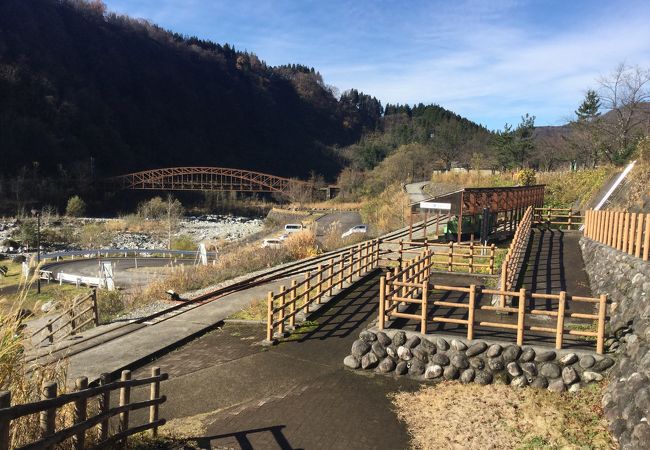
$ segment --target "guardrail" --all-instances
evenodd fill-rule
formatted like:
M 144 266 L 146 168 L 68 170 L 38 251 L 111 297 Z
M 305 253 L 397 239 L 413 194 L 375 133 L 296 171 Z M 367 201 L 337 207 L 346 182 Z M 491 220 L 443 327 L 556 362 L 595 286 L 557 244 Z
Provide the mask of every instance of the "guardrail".
M 96 257 L 98 258 L 139 256 L 142 257 L 151 257 L 154 255 L 162 255 L 163 257 L 184 256 L 193 257 L 197 255 L 197 251 L 178 250 L 158 249 L 94 249 L 92 250 L 75 250 L 55 252 L 46 253 L 41 255 L 41 260 L 59 260 L 62 258 L 71 258 L 80 257 L 91 258 Z M 207 255 L 214 258 L 218 254 L 215 252 L 207 252 Z
M 631 213 L 622 211 L 608 210 L 595 211 L 590 209 L 586 214 L 584 236 L 588 238 L 647 261 L 649 257 L 650 247 L 650 214 Z
M 475 273 L 475 269 L 486 269 L 493 276 L 494 268 L 496 247 L 494 244 L 488 245 L 469 243 L 459 243 L 455 242 L 443 243 L 430 242 L 426 239 L 422 242 L 403 241 L 395 242 L 382 242 L 382 254 L 387 255 L 381 257 L 382 261 L 397 262 L 400 268 L 414 255 L 419 255 L 424 251 L 430 251 L 433 256 L 430 261 L 431 266 L 451 273 L 456 267 L 467 268 L 468 273 Z M 391 250 L 389 246 L 399 246 L 399 249 Z M 391 258 L 390 254 L 397 254 L 398 258 Z
M 584 222 L 585 217 L 579 210 L 575 210 L 571 208 L 556 208 L 544 207 L 542 208 L 535 208 L 533 220 L 534 224 L 546 224 L 550 226 L 554 226 L 559 228 L 566 227 L 567 230 L 571 230 L 572 228 L 581 226 Z
M 314 302 L 321 303 L 325 297 L 332 295 L 335 288 L 342 289 L 344 284 L 353 282 L 356 277 L 360 277 L 377 267 L 379 262 L 379 240 L 372 240 L 357 245 L 357 247 L 330 259 L 324 264 L 319 264 L 314 272 L 308 271 L 303 281 L 299 282 L 292 280 L 290 288 L 281 285 L 279 293 L 269 292 L 267 296 L 267 340 L 271 342 L 276 332 L 281 336 L 285 330 L 285 321 L 291 328 L 295 326 L 296 315 L 304 309 L 309 314 L 309 308 Z
M 511 291 L 515 284 L 520 273 L 529 239 L 532 225 L 533 207 L 529 206 L 526 210 L 516 230 L 510 246 L 502 264 L 501 276 L 500 281 L 500 286 L 502 291 Z M 500 296 L 500 306 L 505 308 L 505 296 Z
M 109 382 L 109 374 L 102 374 L 99 387 L 88 387 L 88 379 L 82 376 L 75 381 L 75 391 L 57 395 L 57 382 L 44 382 L 42 389 L 42 399 L 39 401 L 11 406 L 11 391 L 0 391 L 0 450 L 8 450 L 12 447 L 16 450 L 54 449 L 56 445 L 71 440 L 74 450 L 82 450 L 86 448 L 86 433 L 92 429 L 98 427 L 97 440 L 90 448 L 126 448 L 128 436 L 148 430 L 156 437 L 158 427 L 165 424 L 165 419 L 159 418 L 159 406 L 166 401 L 166 397 L 160 395 L 160 383 L 168 379 L 168 373 L 161 374 L 159 367 L 153 367 L 149 378 L 131 379 L 131 372 L 127 370 L 122 371 L 120 381 Z M 37 440 L 25 443 L 25 436 L 15 436 L 12 441 L 12 421 L 39 413 L 40 436 Z M 73 402 L 72 423 L 56 431 L 57 410 Z M 149 421 L 142 425 L 131 427 L 129 418 L 130 412 L 149 407 Z M 131 388 L 150 384 L 150 400 L 135 402 L 130 401 Z M 109 423 L 112 418 L 119 416 L 117 433 L 110 436 Z M 88 417 L 89 406 L 94 409 L 94 405 L 89 405 L 90 400 L 98 396 L 97 413 Z M 119 389 L 119 406 L 111 408 L 111 393 Z
M 380 330 L 385 328 L 386 321 L 393 317 L 419 321 L 421 334 L 427 334 L 427 323 L 447 323 L 467 326 L 467 340 L 473 340 L 475 326 L 512 330 L 516 331 L 516 341 L 519 346 L 524 344 L 524 330 L 554 334 L 556 349 L 562 349 L 564 334 L 596 338 L 596 352 L 603 354 L 607 301 L 605 294 L 597 298 L 576 296 L 572 296 L 563 291 L 558 294 L 545 294 L 529 292 L 522 288 L 518 292 L 489 289 L 483 289 L 474 285 L 467 287 L 437 285 L 429 283 L 429 253 L 424 253 L 403 268 L 380 278 L 380 292 L 378 326 Z M 477 310 L 494 312 L 496 314 L 516 314 L 516 323 L 485 320 L 477 322 L 474 315 Z M 590 320 L 596 322 L 596 331 L 586 331 L 567 329 L 565 325 L 565 318 Z M 430 306 L 467 309 L 466 319 L 453 318 L 435 314 L 430 310 Z M 567 313 L 571 302 L 581 302 L 598 304 L 598 314 Z M 526 299 L 544 299 L 557 302 L 557 310 L 526 309 Z M 438 290 L 466 294 L 468 302 L 435 300 L 435 295 L 431 290 Z M 556 317 L 555 327 L 525 325 L 527 315 Z M 481 305 L 482 294 L 517 299 L 516 306 L 493 305 L 488 301 Z M 400 311 L 398 306 L 411 304 L 419 305 L 420 310 L 419 314 Z
M 95 326 L 99 326 L 99 320 L 96 290 L 93 289 L 90 293 L 80 295 L 74 299 L 70 308 L 64 311 L 54 318 L 49 320 L 47 324 L 32 333 L 32 337 L 36 337 L 39 333 L 45 333 L 36 345 L 42 345 L 46 340 L 50 344 L 54 343 L 56 334 L 64 334 L 56 339 L 61 340 L 75 334 L 91 323 Z

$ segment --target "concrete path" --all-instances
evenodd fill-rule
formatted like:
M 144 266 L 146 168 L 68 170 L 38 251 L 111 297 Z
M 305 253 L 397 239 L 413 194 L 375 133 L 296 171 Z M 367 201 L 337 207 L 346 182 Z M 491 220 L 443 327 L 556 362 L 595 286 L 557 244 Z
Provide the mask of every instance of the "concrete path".
M 429 199 L 430 195 L 425 193 L 422 188 L 431 183 L 428 181 L 411 183 L 405 185 L 405 189 L 409 197 L 410 203 L 417 203 Z
M 378 277 L 376 275 L 354 285 L 344 297 L 336 298 L 315 313 L 311 319 L 319 323 L 316 328 L 302 332 L 296 339 L 266 350 L 253 344 L 263 337 L 263 326 L 228 324 L 221 330 L 215 331 L 151 363 L 170 374 L 170 380 L 163 384 L 162 391 L 169 396 L 160 414 L 169 420 L 168 430 L 192 435 L 203 448 L 248 449 L 408 449 L 408 437 L 404 425 L 396 419 L 388 395 L 396 391 L 417 389 L 418 384 L 410 380 L 359 374 L 344 369 L 342 362 L 360 332 L 377 314 Z M 148 366 L 137 371 L 136 376 L 146 376 L 151 371 Z M 144 398 L 147 394 L 145 389 L 137 394 Z

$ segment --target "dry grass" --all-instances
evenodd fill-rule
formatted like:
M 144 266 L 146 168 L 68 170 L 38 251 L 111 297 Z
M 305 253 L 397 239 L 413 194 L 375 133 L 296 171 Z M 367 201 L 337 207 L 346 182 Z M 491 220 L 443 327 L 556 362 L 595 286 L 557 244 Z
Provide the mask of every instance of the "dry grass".
M 319 209 L 330 210 L 357 210 L 361 208 L 363 202 L 340 202 L 335 199 L 328 201 L 315 202 L 303 204 L 302 208 L 307 209 L 314 209 L 321 210 Z M 290 205 L 296 207 L 298 205 Z
M 398 417 L 406 423 L 415 449 L 542 449 L 611 449 L 616 448 L 610 435 L 600 407 L 603 386 L 593 385 L 575 394 L 566 393 L 560 394 L 530 388 L 518 389 L 503 385 L 480 386 L 475 384 L 463 385 L 456 382 L 445 382 L 434 386 L 427 386 L 414 393 L 398 393 L 392 397 Z

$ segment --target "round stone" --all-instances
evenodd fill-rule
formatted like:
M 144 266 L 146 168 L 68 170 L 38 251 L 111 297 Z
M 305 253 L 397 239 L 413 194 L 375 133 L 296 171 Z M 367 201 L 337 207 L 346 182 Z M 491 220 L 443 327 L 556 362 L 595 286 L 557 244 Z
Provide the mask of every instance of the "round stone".
M 465 384 L 472 382 L 475 376 L 475 372 L 472 368 L 468 368 L 461 373 L 460 377 L 460 381 Z
M 372 332 L 367 330 L 364 330 L 359 334 L 359 338 L 365 341 L 370 344 L 377 340 L 377 336 Z
M 385 348 L 379 341 L 375 341 L 371 346 L 371 348 L 373 352 L 377 357 L 381 359 L 386 357 L 387 356 L 387 352 Z
M 527 377 L 523 376 L 518 376 L 513 378 L 511 382 L 511 386 L 516 387 L 524 387 L 528 385 Z
M 425 371 L 425 378 L 430 379 L 432 379 L 440 377 L 443 373 L 443 368 L 439 365 L 435 364 L 427 367 Z
M 370 351 L 370 345 L 366 342 L 364 340 L 358 339 L 353 342 L 351 352 L 352 355 L 358 358 L 360 358 L 364 355 Z
M 384 358 L 379 364 L 376 370 L 380 373 L 388 373 L 394 370 L 396 365 L 393 359 L 391 358 Z
M 487 345 L 485 342 L 481 341 L 471 345 L 466 351 L 466 356 L 471 357 L 481 354 L 487 350 Z
M 591 355 L 584 355 L 580 360 L 579 366 L 583 368 L 583 369 L 587 369 L 593 367 L 595 364 L 595 358 Z
M 502 355 L 503 358 L 506 363 L 512 362 L 517 360 L 521 352 L 521 348 L 519 346 L 515 345 L 510 345 L 503 350 Z
M 469 359 L 470 366 L 475 369 L 479 370 L 483 370 L 485 367 L 485 360 L 481 357 L 473 357 Z
M 613 366 L 615 362 L 612 358 L 608 357 L 604 357 L 603 359 L 597 362 L 593 368 L 594 371 L 601 372 Z
M 567 366 L 573 364 L 578 361 L 578 356 L 574 353 L 568 353 L 560 358 L 559 362 L 563 365 Z
M 538 372 L 536 364 L 532 362 L 525 362 L 520 365 L 524 373 L 530 377 L 532 377 L 536 376 Z
M 420 344 L 420 338 L 417 336 L 410 336 L 403 345 L 408 348 L 412 349 L 416 347 Z
M 364 355 L 361 360 L 361 365 L 362 369 L 366 370 L 369 369 L 376 367 L 379 361 L 378 357 L 373 353 L 371 352 Z
M 455 367 L 456 367 L 460 369 L 466 369 L 469 367 L 469 363 L 468 358 L 463 354 L 461 353 L 457 353 L 452 355 L 451 360 L 451 364 Z
M 492 358 L 496 357 L 500 355 L 502 351 L 502 346 L 498 344 L 492 344 L 494 345 L 490 345 L 487 351 L 487 356 Z
M 377 333 L 376 334 L 377 340 L 385 347 L 391 345 L 392 341 L 385 332 L 379 332 Z
M 412 353 L 414 357 L 421 361 L 425 363 L 428 362 L 428 355 L 425 349 L 424 349 L 420 346 L 415 347 L 417 348 L 412 349 Z
M 522 348 L 522 352 L 519 358 L 519 361 L 524 362 L 529 362 L 534 360 L 536 354 L 534 350 L 535 349 L 529 348 L 531 347 L 527 347 L 523 349 Z
M 488 365 L 492 371 L 500 371 L 505 369 L 505 363 L 502 357 L 500 355 L 499 357 L 491 358 L 488 359 Z
M 436 346 L 430 341 L 426 339 L 422 339 L 420 343 L 420 347 L 426 351 L 427 355 L 432 355 L 436 353 Z
M 394 345 L 398 347 L 403 345 L 406 341 L 406 336 L 405 332 L 401 331 L 397 331 L 393 336 L 392 340 Z
M 566 389 L 566 387 L 562 381 L 563 380 L 556 380 L 550 383 L 549 382 L 548 390 L 554 392 L 561 393 L 559 392 L 564 392 Z
M 459 374 L 459 372 L 457 368 L 453 366 L 448 366 L 444 369 L 443 374 L 444 378 L 448 380 L 453 380 L 458 378 Z
M 578 375 L 576 371 L 573 367 L 565 367 L 562 371 L 562 378 L 563 382 L 567 385 L 570 385 L 578 381 Z
M 394 358 L 398 358 L 397 347 L 393 344 L 392 344 L 385 348 L 388 355 Z
M 347 355 L 343 362 L 345 366 L 352 369 L 357 369 L 361 366 L 359 359 L 353 355 Z
M 590 371 L 584 371 L 582 375 L 582 380 L 587 383 L 595 381 L 600 381 L 604 378 L 602 374 L 596 372 Z
M 547 378 L 541 375 L 536 377 L 535 377 L 530 384 L 530 386 L 535 388 L 542 389 L 546 389 L 548 386 L 548 382 Z
M 425 370 L 425 366 L 421 361 L 417 359 L 414 359 L 409 362 L 409 367 L 408 371 L 409 375 L 414 376 L 419 376 L 423 374 Z
M 445 351 L 449 349 L 449 345 L 447 341 L 443 338 L 440 337 L 436 339 L 436 347 L 437 347 L 439 351 Z
M 519 377 L 522 373 L 520 366 L 515 361 L 508 363 L 506 367 L 507 370 L 509 375 L 513 377 Z
M 551 362 L 547 362 L 541 366 L 540 373 L 546 377 L 549 378 L 558 378 L 561 374 L 561 370 L 558 364 Z
M 475 377 L 474 381 L 479 384 L 482 385 L 487 385 L 491 383 L 493 378 L 491 373 L 486 371 L 479 371 L 475 376 Z
M 568 391 L 572 393 L 575 393 L 581 390 L 581 388 L 580 383 L 574 383 L 569 387 Z
M 537 353 L 536 358 L 535 356 L 535 361 L 541 362 L 545 362 L 554 360 L 556 357 L 556 353 L 553 351 L 544 351 L 546 352 Z
M 449 365 L 450 361 L 448 356 L 446 354 L 442 353 L 437 353 L 429 358 L 430 362 L 444 367 L 445 366 Z
M 507 385 L 510 383 L 510 379 L 507 373 L 508 372 L 500 372 L 495 374 L 494 375 L 494 383 L 497 384 Z
M 397 354 L 399 358 L 405 361 L 408 361 L 412 359 L 412 353 L 410 349 L 406 347 L 402 346 L 399 346 L 397 350 Z
M 397 375 L 402 375 L 406 374 L 408 370 L 408 366 L 406 361 L 400 361 L 396 366 L 395 371 Z
M 467 345 L 461 341 L 457 339 L 453 339 L 451 342 L 451 348 L 456 351 L 464 351 L 467 349 Z

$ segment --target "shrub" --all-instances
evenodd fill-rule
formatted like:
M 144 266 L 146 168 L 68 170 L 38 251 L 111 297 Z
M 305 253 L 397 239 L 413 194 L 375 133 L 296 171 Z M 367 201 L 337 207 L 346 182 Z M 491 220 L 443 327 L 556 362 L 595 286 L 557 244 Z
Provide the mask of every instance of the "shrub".
M 517 173 L 517 177 L 518 183 L 522 186 L 531 186 L 536 184 L 536 173 L 534 169 L 528 168 L 524 168 Z
M 75 195 L 68 200 L 66 208 L 66 215 L 72 217 L 82 217 L 86 212 L 86 204 L 79 196 Z
M 310 231 L 303 231 L 301 232 L 293 233 L 283 242 L 291 258 L 300 259 L 316 255 L 318 252 L 316 239 L 314 233 Z
M 174 250 L 189 250 L 187 251 L 197 250 L 197 245 L 191 237 L 187 235 L 181 235 L 172 238 L 171 243 L 171 249 Z

